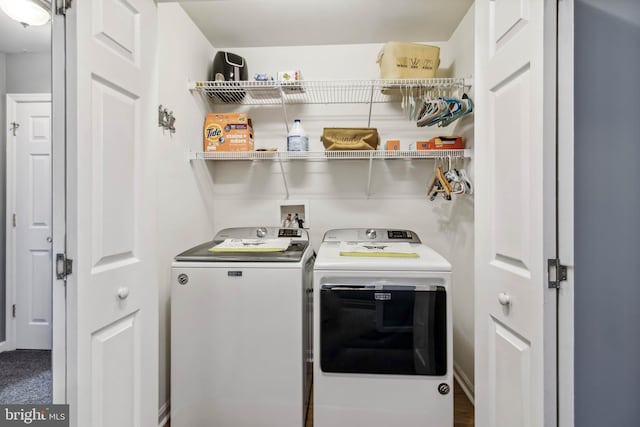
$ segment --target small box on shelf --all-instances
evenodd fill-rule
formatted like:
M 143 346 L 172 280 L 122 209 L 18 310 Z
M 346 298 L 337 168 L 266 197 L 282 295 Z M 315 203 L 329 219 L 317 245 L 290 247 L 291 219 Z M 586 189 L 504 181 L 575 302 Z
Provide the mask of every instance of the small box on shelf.
M 251 120 L 246 113 L 213 113 L 206 116 L 204 127 L 204 152 L 237 151 L 254 151 L 254 134 Z
M 464 141 L 462 137 L 456 136 L 438 136 L 440 137 L 435 137 L 427 141 L 418 141 L 414 144 L 411 144 L 410 149 L 419 151 L 422 150 L 457 150 L 464 149 Z
M 400 141 L 398 140 L 387 140 L 386 143 L 386 151 L 399 151 L 400 149 Z

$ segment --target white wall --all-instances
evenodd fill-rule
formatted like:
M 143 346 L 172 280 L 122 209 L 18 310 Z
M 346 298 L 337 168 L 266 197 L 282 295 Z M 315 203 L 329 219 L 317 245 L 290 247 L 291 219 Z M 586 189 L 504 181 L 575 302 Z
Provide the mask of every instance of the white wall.
M 473 197 L 467 197 L 455 206 L 457 212 L 463 219 L 457 225 L 457 231 L 450 242 L 450 258 L 456 269 L 453 296 L 453 324 L 454 364 L 458 378 L 473 396 L 474 390 L 474 295 L 475 291 L 474 274 L 474 234 L 473 225 L 474 219 L 473 212 L 474 208 Z M 472 75 L 474 70 L 474 15 L 475 9 L 473 5 L 463 19 L 449 41 L 449 49 L 456 54 L 451 66 L 452 77 L 467 77 Z M 468 148 L 473 148 L 474 141 L 473 116 L 468 116 L 459 121 L 456 132 L 464 137 Z M 468 163 L 468 171 L 473 175 L 473 160 Z M 473 87 L 469 94 L 473 100 Z
M 160 317 L 159 406 L 168 401 L 170 388 L 170 267 L 174 256 L 186 249 L 213 237 L 213 203 L 210 178 L 205 164 L 197 162 L 190 163 L 187 159 L 187 152 L 202 150 L 202 126 L 207 109 L 206 102 L 200 96 L 191 94 L 187 89 L 187 80 L 205 80 L 215 51 L 178 4 L 158 4 L 158 35 L 159 102 L 175 113 L 177 131 L 173 135 L 159 128 L 155 161 L 157 174 L 157 219 L 158 229 L 157 242 L 160 289 L 159 295 Z
M 51 56 L 49 51 L 44 53 L 35 53 L 7 54 L 6 68 L 7 74 L 7 93 L 51 93 Z
M 159 275 L 162 281 L 160 293 L 160 406 L 169 396 L 170 263 L 177 253 L 212 237 L 213 232 L 225 227 L 240 226 L 277 225 L 279 213 L 277 208 L 285 193 L 279 166 L 271 162 L 186 162 L 187 151 L 202 151 L 201 131 L 205 114 L 211 111 L 248 111 L 255 122 L 256 148 L 277 147 L 285 150 L 286 132 L 281 106 L 254 108 L 208 104 L 207 100 L 186 90 L 187 80 L 207 80 L 209 67 L 215 51 L 177 4 L 159 4 L 159 36 L 160 101 L 172 110 L 177 118 L 177 133 L 172 136 L 160 130 L 156 162 L 158 167 L 158 225 Z M 365 197 L 368 161 L 292 162 L 284 164 L 292 199 L 308 201 L 312 243 L 317 249 L 325 231 L 332 228 L 370 226 L 414 229 L 425 242 L 450 259 L 454 267 L 454 341 L 456 366 L 473 388 L 473 200 L 469 195 L 452 201 L 428 201 L 425 193 L 433 173 L 433 161 L 426 160 L 375 161 L 371 197 Z M 248 63 L 250 76 L 258 72 L 274 74 L 279 70 L 299 68 L 305 79 L 378 79 L 377 55 L 382 44 L 359 45 L 225 49 L 243 55 Z M 412 142 L 443 134 L 460 134 L 466 137 L 469 146 L 473 147 L 473 118 L 469 117 L 446 129 L 420 129 L 404 119 L 398 104 L 374 105 L 371 126 L 379 128 L 382 145 L 386 139 L 400 139 L 404 149 Z M 320 150 L 322 128 L 332 126 L 367 126 L 368 105 L 307 105 L 287 107 L 290 121 L 299 115 L 310 137 L 310 150 Z M 450 42 L 432 43 L 441 46 L 441 69 L 438 76 L 471 76 L 473 69 L 473 8 L 462 22 Z
M 416 231 L 425 243 L 435 248 L 452 262 L 454 274 L 454 362 L 459 377 L 473 394 L 474 362 L 473 196 L 462 196 L 449 203 L 440 199 L 431 203 L 424 194 L 433 174 L 433 160 L 396 161 L 375 162 L 371 198 L 365 197 L 368 163 L 363 161 L 315 162 L 293 162 L 285 164 L 292 200 L 309 200 L 311 236 L 313 245 L 317 248 L 325 231 L 330 228 L 367 226 L 408 228 Z M 209 163 L 214 197 L 219 201 L 214 208 L 214 228 L 277 224 L 277 204 L 285 195 L 278 164 L 271 163 L 227 163 Z M 242 55 L 247 61 L 250 76 L 259 71 L 274 75 L 278 70 L 300 69 L 306 80 L 331 79 L 367 79 L 378 78 L 377 54 L 382 44 L 257 48 L 230 48 L 226 50 Z M 410 143 L 439 135 L 459 134 L 465 137 L 469 148 L 473 148 L 473 117 L 469 116 L 446 129 L 434 128 L 417 129 L 415 124 L 405 120 L 397 104 L 374 105 L 371 126 L 379 129 L 382 145 L 386 139 L 400 139 L 402 148 L 408 148 Z M 287 107 L 288 118 L 300 117 L 310 139 L 310 150 L 322 150 L 320 137 L 323 127 L 342 126 L 367 126 L 368 105 L 307 105 Z M 474 10 L 472 6 L 449 42 L 435 44 L 441 46 L 441 76 L 470 77 L 474 67 Z M 243 107 L 253 118 L 257 148 L 275 147 L 285 149 L 286 134 L 281 107 L 259 108 Z M 217 105 L 215 111 L 232 111 L 237 108 Z M 466 167 L 472 172 L 472 161 Z

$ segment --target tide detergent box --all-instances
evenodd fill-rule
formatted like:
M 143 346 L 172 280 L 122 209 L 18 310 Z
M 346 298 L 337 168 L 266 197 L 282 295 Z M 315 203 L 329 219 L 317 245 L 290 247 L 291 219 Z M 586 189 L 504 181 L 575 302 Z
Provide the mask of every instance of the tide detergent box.
M 204 152 L 225 151 L 254 151 L 254 137 L 252 124 L 251 120 L 246 113 L 213 113 L 207 114 L 204 125 Z

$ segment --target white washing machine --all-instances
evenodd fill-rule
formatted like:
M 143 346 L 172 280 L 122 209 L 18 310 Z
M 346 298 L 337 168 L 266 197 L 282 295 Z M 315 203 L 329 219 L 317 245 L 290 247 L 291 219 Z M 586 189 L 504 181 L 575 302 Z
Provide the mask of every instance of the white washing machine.
M 315 263 L 314 276 L 314 427 L 348 427 L 360 425 L 370 427 L 451 427 L 453 423 L 453 390 L 451 266 L 448 261 L 423 243 L 413 231 L 392 229 L 341 229 L 326 232 Z
M 231 228 L 220 231 L 213 240 L 190 249 L 177 256 L 172 267 L 171 320 L 171 425 L 175 427 L 205 427 L 209 426 L 232 427 L 304 427 L 311 384 L 311 285 L 314 256 L 305 229 L 255 228 Z M 212 253 L 211 248 L 226 241 L 237 245 L 238 249 Z M 288 241 L 277 251 L 259 249 L 264 242 L 269 246 Z

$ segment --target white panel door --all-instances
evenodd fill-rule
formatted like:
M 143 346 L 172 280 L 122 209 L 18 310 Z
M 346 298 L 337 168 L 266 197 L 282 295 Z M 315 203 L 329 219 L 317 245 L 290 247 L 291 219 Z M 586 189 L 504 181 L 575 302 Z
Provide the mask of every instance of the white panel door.
M 475 235 L 476 275 L 475 329 L 476 361 L 476 425 L 480 427 L 551 427 L 556 425 L 556 377 L 555 310 L 556 291 L 548 288 L 546 263 L 548 258 L 555 258 L 556 237 L 555 180 L 555 28 L 556 0 L 477 0 L 476 5 L 476 179 L 477 183 Z
M 154 187 L 151 156 L 157 108 L 156 55 L 156 8 L 154 0 L 85 0 L 74 2 L 67 14 L 68 122 L 67 186 L 68 256 L 74 260 L 74 270 L 67 280 L 70 311 L 70 347 L 68 359 L 69 378 L 73 385 L 69 387 L 72 425 L 80 427 L 121 427 L 158 426 L 158 283 L 156 275 L 154 244 Z
M 16 341 L 14 346 L 19 349 L 51 349 L 52 335 L 52 262 L 51 239 L 51 102 L 18 102 L 16 106 L 16 116 L 19 127 L 16 132 L 15 155 L 15 242 Z

